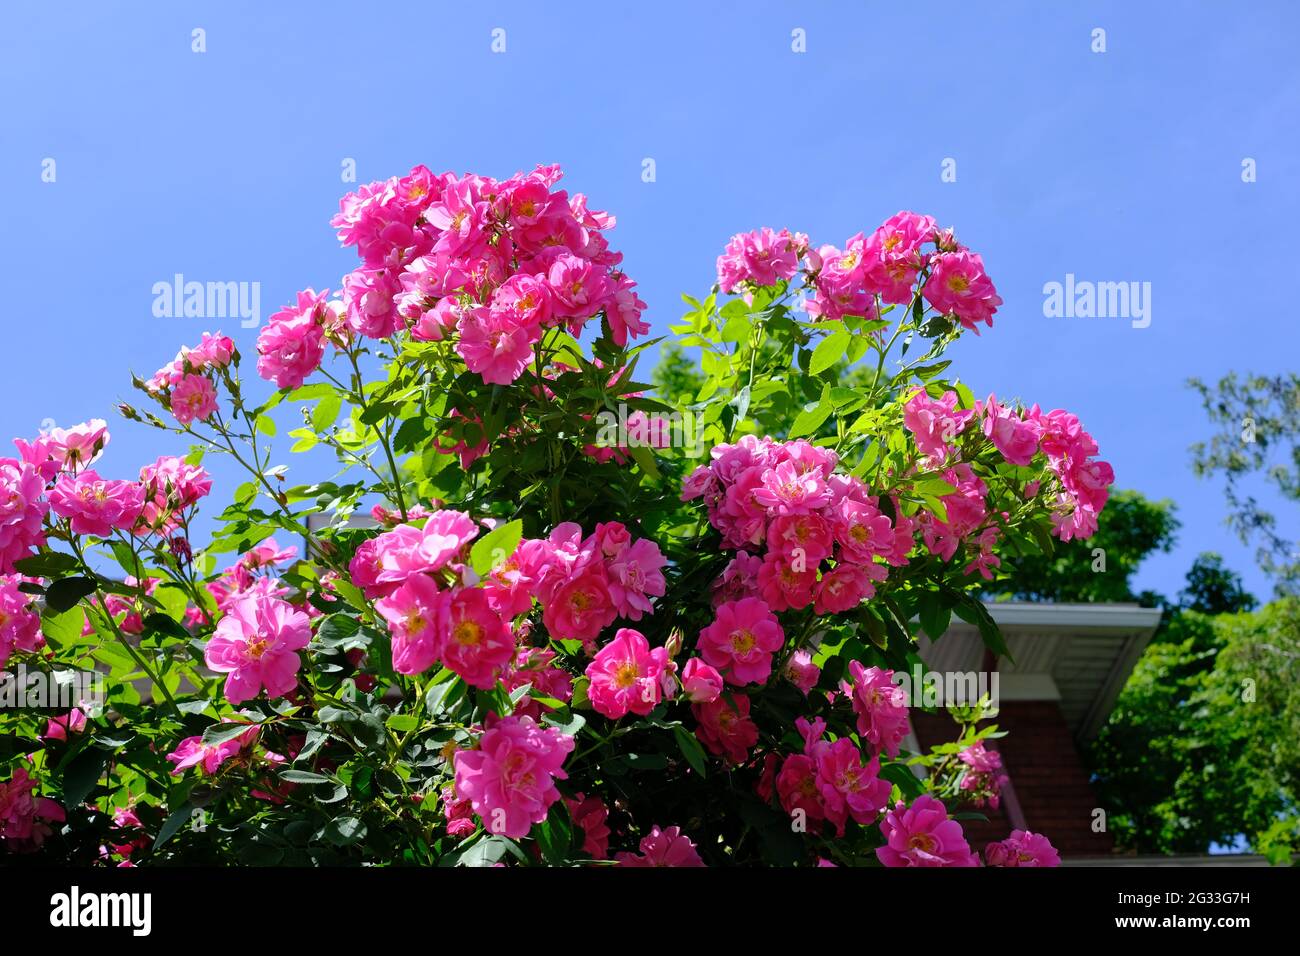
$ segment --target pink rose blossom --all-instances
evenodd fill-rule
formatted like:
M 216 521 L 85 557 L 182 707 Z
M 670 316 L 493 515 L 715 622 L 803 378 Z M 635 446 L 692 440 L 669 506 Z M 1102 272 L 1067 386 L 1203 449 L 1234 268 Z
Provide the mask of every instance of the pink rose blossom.
M 978 867 L 978 859 L 971 851 L 958 822 L 950 819 L 943 802 L 924 793 L 907 806 L 901 801 L 887 813 L 880 827 L 887 844 L 876 850 L 877 857 L 886 867 Z
M 751 683 L 764 683 L 770 674 L 773 654 L 783 646 L 785 635 L 775 616 L 761 599 L 746 598 L 739 601 L 723 603 L 717 610 L 715 620 L 700 633 L 698 645 L 700 653 L 705 662 L 722 671 L 728 683 L 741 686 Z
M 561 796 L 553 781 L 568 778 L 561 765 L 574 747 L 574 739 L 553 728 L 541 728 L 528 716 L 512 716 L 498 720 L 480 737 L 476 750 L 458 750 L 453 757 L 456 793 L 469 800 L 489 832 L 513 839 L 525 837 L 533 825 L 546 819 L 549 807 Z
M 662 647 L 651 649 L 645 637 L 636 630 L 622 627 L 616 634 L 614 639 L 600 649 L 585 671 L 590 681 L 588 696 L 594 710 L 611 719 L 619 719 L 630 711 L 643 716 L 649 713 L 661 700 L 661 676 L 668 660 L 667 650 Z
M 908 707 L 906 690 L 893 682 L 894 671 L 873 667 L 865 668 L 857 660 L 849 663 L 851 682 L 842 683 L 842 690 L 850 698 L 857 717 L 857 731 L 862 739 L 892 757 L 897 755 L 901 744 L 908 731 Z
M 811 692 L 820 678 L 821 670 L 813 661 L 811 652 L 805 650 L 797 650 L 790 658 L 785 667 L 785 676 L 806 696 Z
M 324 331 L 329 308 L 326 302 L 327 290 L 317 294 L 311 288 L 298 293 L 296 305 L 287 307 L 273 314 L 259 334 L 256 347 L 259 356 L 257 367 L 260 377 L 275 382 L 279 389 L 296 389 L 320 366 L 324 351 Z
M 1024 830 L 1013 830 L 1010 836 L 1005 841 L 990 843 L 985 849 L 985 860 L 987 865 L 999 867 L 1056 867 L 1060 865 L 1060 855 L 1045 836 Z
M 442 595 L 438 617 L 438 637 L 442 662 L 472 686 L 487 690 L 494 687 L 498 678 L 513 661 L 516 642 L 507 622 L 493 610 L 487 594 L 482 588 L 460 588 Z
M 210 669 L 228 675 L 225 686 L 226 700 L 236 705 L 252 699 L 264 689 L 270 699 L 290 693 L 297 685 L 297 672 L 301 663 L 297 652 L 308 645 L 311 638 L 311 626 L 308 616 L 283 600 L 264 593 L 251 592 L 234 601 L 218 624 L 205 650 L 205 662 Z
M 442 649 L 437 626 L 437 616 L 441 605 L 442 595 L 434 579 L 426 574 L 419 573 L 410 576 L 390 594 L 376 601 L 375 608 L 390 626 L 393 670 L 400 674 L 413 675 L 423 673 L 437 662 Z
M 66 469 L 75 472 L 94 463 L 101 455 L 109 440 L 109 436 L 106 422 L 101 419 L 94 419 L 69 429 L 51 428 L 47 436 L 51 457 Z
M 206 421 L 217 409 L 217 398 L 215 389 L 211 381 L 203 375 L 193 374 L 186 374 L 172 387 L 170 395 L 170 408 L 177 421 L 182 425 L 187 425 L 194 421 Z
M 49 494 L 50 507 L 61 517 L 71 519 L 71 529 L 75 534 L 108 537 L 113 529 L 130 530 L 139 518 L 145 502 L 145 488 L 138 482 L 102 479 L 95 471 L 88 469 L 74 476 L 62 475 Z
M 18 575 L 0 574 L 0 666 L 4 666 L 15 651 L 34 653 L 43 641 L 39 616 L 32 607 L 33 596 L 18 589 L 25 579 Z
M 712 703 L 721 695 L 724 684 L 723 678 L 717 669 L 704 662 L 701 658 L 692 658 L 686 662 L 682 674 L 681 685 L 686 699 L 692 703 Z
M 955 315 L 963 327 L 978 332 L 978 323 L 982 322 L 991 328 L 993 315 L 1002 302 L 984 269 L 982 258 L 977 254 L 964 250 L 938 254 L 932 261 L 931 274 L 923 289 L 924 298 L 940 313 Z
M 87 722 L 86 714 L 77 708 L 73 708 L 69 713 L 49 720 L 45 732 L 42 736 L 46 740 L 67 740 L 70 733 L 78 733 L 84 730 Z
M 675 826 L 661 830 L 656 824 L 640 843 L 640 853 L 620 852 L 615 857 L 620 866 L 647 867 L 701 867 L 705 866 L 691 840 L 681 833 L 680 828 Z
M 594 859 L 604 860 L 608 858 L 608 850 L 610 830 L 607 824 L 608 810 L 603 801 L 595 795 L 585 795 L 579 791 L 573 798 L 565 798 L 565 803 L 570 813 L 573 823 L 583 831 L 583 851 Z
M 645 613 L 653 612 L 650 597 L 663 597 L 666 585 L 662 572 L 666 559 L 656 544 L 648 539 L 640 539 L 626 546 L 606 563 L 609 595 L 620 616 L 638 622 Z
M 758 740 L 758 727 L 749 717 L 751 702 L 745 694 L 731 693 L 722 695 L 712 702 L 693 704 L 692 711 L 698 723 L 696 734 L 703 745 L 713 754 L 724 757 L 734 764 L 742 764 L 747 760 L 749 750 Z

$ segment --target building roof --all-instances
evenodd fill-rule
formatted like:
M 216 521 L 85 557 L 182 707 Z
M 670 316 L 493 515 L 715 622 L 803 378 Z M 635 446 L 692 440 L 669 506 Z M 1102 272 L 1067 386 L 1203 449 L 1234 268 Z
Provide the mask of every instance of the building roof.
M 1123 685 L 1160 622 L 1161 610 L 1129 604 L 1074 604 L 990 602 L 985 605 L 1003 633 L 1012 659 L 998 662 L 1001 700 L 1056 700 L 1077 742 L 1091 739 L 1104 724 Z M 942 672 L 977 672 L 985 668 L 985 647 L 975 626 L 955 619 L 938 642 L 919 634 L 920 653 L 929 668 Z

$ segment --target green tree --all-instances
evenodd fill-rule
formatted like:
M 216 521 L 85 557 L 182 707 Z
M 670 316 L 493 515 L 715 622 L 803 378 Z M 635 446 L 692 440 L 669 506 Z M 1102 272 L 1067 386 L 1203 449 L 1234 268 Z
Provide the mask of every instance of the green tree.
M 1234 371 L 1212 386 L 1193 377 L 1188 384 L 1199 393 L 1210 422 L 1218 429 L 1208 441 L 1192 446 L 1193 468 L 1199 476 L 1223 475 L 1229 512 L 1228 522 L 1244 543 L 1255 542 L 1259 566 L 1274 579 L 1277 595 L 1300 593 L 1300 548 L 1293 536 L 1281 531 L 1277 516 L 1259 504 L 1251 484 L 1270 486 L 1287 502 L 1300 503 L 1300 376 L 1293 373 L 1278 376 L 1238 375 Z
M 1213 843 L 1231 843 L 1244 836 L 1253 849 L 1283 860 L 1296 845 L 1298 744 L 1300 726 L 1300 602 L 1287 598 L 1251 614 L 1255 601 L 1216 554 L 1201 555 L 1188 573 L 1180 605 L 1169 607 L 1161 629 L 1134 669 L 1107 723 L 1088 752 L 1096 790 L 1107 810 L 1112 831 L 1120 848 L 1147 853 L 1205 852 Z
M 1150 606 L 1163 603 L 1162 597 L 1151 592 L 1134 593 L 1131 579 L 1142 561 L 1153 553 L 1171 551 L 1179 525 L 1173 504 L 1167 500 L 1151 501 L 1137 491 L 1114 490 L 1099 518 L 1098 530 L 1090 539 L 1054 543 L 1052 554 L 1028 554 L 1004 559 L 1003 576 L 987 585 L 987 594 L 1016 600 L 1087 603 L 1102 602 L 1139 602 Z

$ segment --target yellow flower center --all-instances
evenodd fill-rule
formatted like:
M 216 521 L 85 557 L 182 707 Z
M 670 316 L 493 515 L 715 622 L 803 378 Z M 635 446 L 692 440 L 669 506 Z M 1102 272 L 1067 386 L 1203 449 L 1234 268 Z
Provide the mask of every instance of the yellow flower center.
M 935 839 L 930 835 L 926 833 L 917 833 L 910 838 L 907 845 L 909 849 L 930 853 L 934 850 L 936 843 Z
M 453 627 L 452 636 L 455 641 L 463 646 L 477 646 L 482 639 L 482 628 L 474 621 L 462 620 Z
M 755 644 L 754 635 L 747 629 L 737 629 L 731 633 L 729 637 L 732 648 L 735 654 L 742 656 L 749 653 L 753 648 Z

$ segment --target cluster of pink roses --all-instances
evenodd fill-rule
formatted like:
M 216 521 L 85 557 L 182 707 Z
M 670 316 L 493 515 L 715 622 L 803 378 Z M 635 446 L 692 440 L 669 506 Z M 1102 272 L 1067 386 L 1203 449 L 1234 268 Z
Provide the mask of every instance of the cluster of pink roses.
M 510 622 L 540 601 L 545 625 L 552 638 L 582 640 L 593 648 L 597 635 L 619 617 L 635 621 L 652 610 L 652 599 L 665 594 L 664 557 L 653 541 L 632 539 L 625 526 L 615 522 L 600 525 L 586 538 L 577 524 L 562 523 L 545 539 L 526 539 L 480 583 L 465 564 L 464 547 L 477 536 L 478 526 L 464 513 L 440 509 L 423 520 L 423 525 L 402 524 L 366 541 L 356 551 L 349 568 L 354 582 L 373 600 L 393 633 L 393 667 L 401 674 L 419 674 L 439 661 L 475 687 L 490 688 L 511 669 L 527 671 L 529 684 L 551 668 L 535 654 L 527 653 L 516 663 L 518 640 Z
M 61 477 L 76 476 L 99 458 L 109 441 L 107 426 L 103 420 L 95 419 L 69 429 L 54 428 L 30 442 L 20 439 L 13 441 L 19 453 L 19 458 L 0 457 L 0 573 L 12 572 L 16 561 L 29 556 L 46 541 L 43 526 L 49 507 L 47 492 L 50 483 Z
M 452 339 L 467 368 L 489 383 L 508 384 L 522 375 L 545 328 L 565 327 L 576 336 L 590 318 L 602 314 L 611 339 L 619 346 L 650 329 L 640 316 L 645 306 L 635 293 L 635 284 L 617 268 L 623 257 L 610 249 L 602 233 L 614 225 L 613 216 L 588 209 L 585 197 L 553 188 L 563 174 L 553 165 L 500 181 L 475 175 L 436 174 L 418 165 L 407 175 L 369 184 L 344 197 L 332 222 L 343 244 L 357 249 L 363 264 L 343 279 L 341 302 L 325 302 L 326 293 L 301 292 L 296 305 L 275 314 L 259 338 L 259 372 L 282 388 L 296 387 L 320 363 L 326 339 L 341 343 L 352 335 L 383 339 L 406 329 L 419 342 Z
M 1073 414 L 1059 409 L 1044 414 L 1037 405 L 1018 413 L 991 396 L 971 409 L 959 409 L 957 393 L 950 391 L 935 399 L 919 388 L 904 405 L 904 425 L 912 435 L 929 468 L 938 469 L 956 492 L 940 497 L 948 516 L 945 522 L 927 513 L 920 518 L 927 548 L 949 561 L 962 541 L 973 537 L 980 550 L 965 572 L 979 571 L 986 579 L 1000 562 L 991 552 L 999 530 L 985 521 L 989 517 L 985 504 L 987 489 L 966 463 L 959 460 L 955 439 L 974 421 L 1008 464 L 1028 466 L 1040 450 L 1060 485 L 1053 513 L 1053 533 L 1063 541 L 1088 538 L 1096 530 L 1098 516 L 1108 498 L 1115 472 L 1107 462 L 1095 459 L 1098 445 Z M 1038 490 L 1035 482 L 1026 491 L 1031 495 Z
M 965 767 L 959 786 L 967 802 L 977 807 L 989 807 L 995 810 L 999 807 L 1001 786 L 1005 778 L 1001 756 L 996 750 L 987 750 L 981 740 L 957 753 L 958 759 Z
M 992 326 L 992 317 L 1002 302 L 985 271 L 981 257 L 957 242 L 951 230 L 940 230 L 932 217 L 902 211 L 889 219 L 868 236 L 859 233 L 845 242 L 843 250 L 827 244 L 814 250 L 807 236 L 765 228 L 732 237 L 716 264 L 721 291 L 750 293 L 754 287 L 769 286 L 797 275 L 801 261 L 811 295 L 806 302 L 807 313 L 815 319 L 838 320 L 848 316 L 877 318 L 881 304 L 907 305 L 913 300 L 915 282 L 925 273 L 920 293 L 938 313 L 955 317 L 964 327 L 978 332 L 978 323 Z
M 170 455 L 142 468 L 138 480 L 105 479 L 91 467 L 110 440 L 105 422 L 95 419 L 70 429 L 54 429 L 31 442 L 15 440 L 21 459 L 0 458 L 0 572 L 12 572 L 15 563 L 45 542 L 43 523 L 49 512 L 67 520 L 72 534 L 108 537 L 116 530 L 143 537 L 153 533 L 168 535 L 186 523 L 198 501 L 209 493 L 212 481 L 202 468 Z
M 8 781 L 0 782 L 0 845 L 14 852 L 30 852 L 36 850 L 52 832 L 49 823 L 65 821 L 64 809 L 52 799 L 35 796 L 37 783 L 25 769 L 17 769 Z
M 27 578 L 16 574 L 0 574 L 0 667 L 4 666 L 15 651 L 35 652 L 44 641 L 40 628 L 40 616 L 32 606 L 33 596 L 19 589 Z
M 711 451 L 712 463 L 697 468 L 685 481 L 681 499 L 704 498 L 712 526 L 722 533 L 724 547 L 740 550 L 715 586 L 715 601 L 732 604 L 748 597 L 760 598 L 772 612 L 813 606 L 818 614 L 844 612 L 875 594 L 875 584 L 887 578 L 888 567 L 905 565 L 913 545 L 912 522 L 895 509 L 892 519 L 880 509 L 880 502 L 857 477 L 835 473 L 836 453 L 801 440 L 786 443 L 746 435 L 733 445 L 718 445 Z M 824 561 L 834 566 L 818 573 Z
M 158 399 L 173 415 L 181 425 L 186 426 L 195 421 L 206 421 L 217 409 L 217 391 L 212 377 L 214 373 L 229 366 L 237 354 L 233 341 L 219 332 L 212 334 L 205 332 L 199 345 L 192 348 L 182 348 L 173 361 L 159 370 L 145 384 L 146 391 Z

